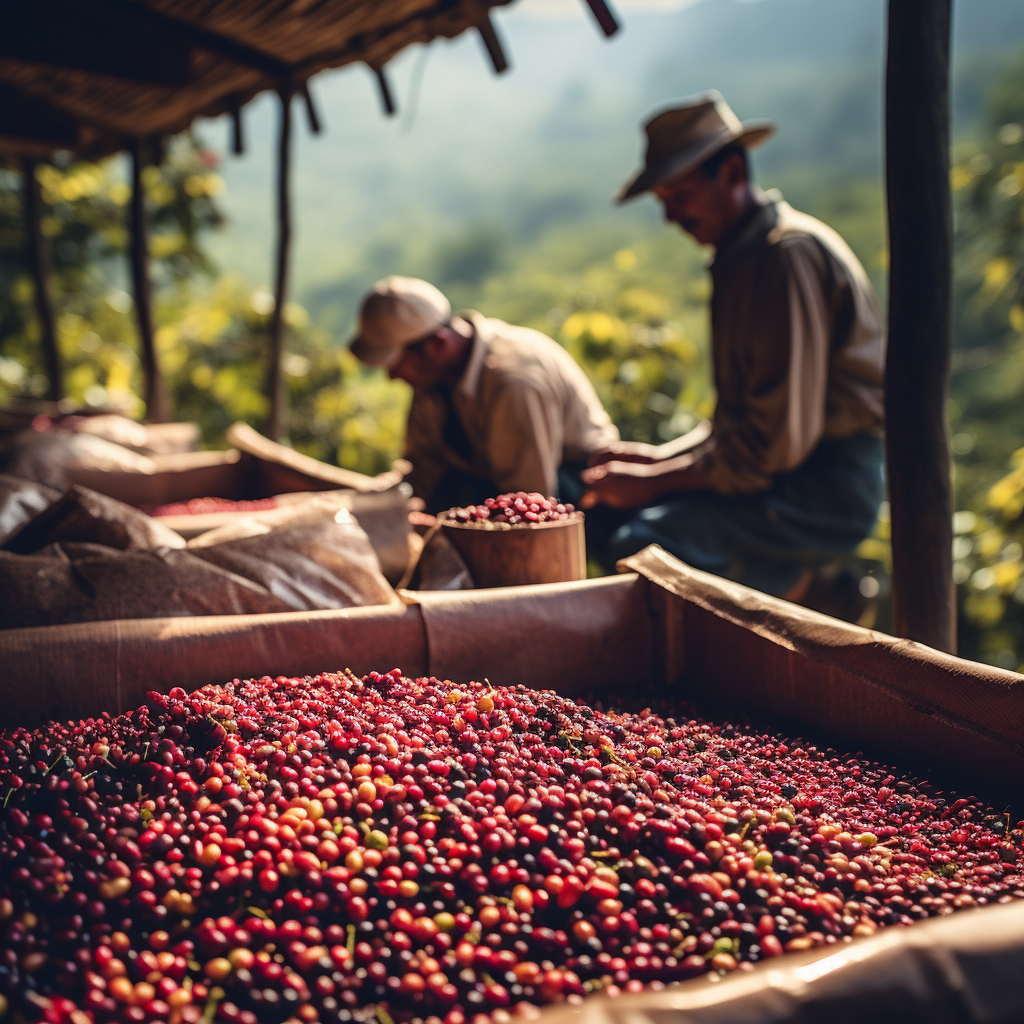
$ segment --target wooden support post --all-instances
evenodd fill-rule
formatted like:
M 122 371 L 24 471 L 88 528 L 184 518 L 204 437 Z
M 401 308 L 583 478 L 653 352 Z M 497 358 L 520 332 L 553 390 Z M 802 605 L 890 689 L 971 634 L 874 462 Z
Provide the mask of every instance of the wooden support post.
M 139 352 L 144 381 L 144 399 L 146 407 L 146 420 L 150 422 L 166 422 L 168 418 L 168 401 L 165 382 L 160 371 L 155 339 L 149 266 L 148 234 L 145 207 L 145 188 L 141 177 L 146 162 L 143 141 L 134 137 L 129 143 L 132 182 L 130 259 L 135 308 L 140 344 Z
M 284 434 L 287 412 L 282 366 L 285 340 L 284 307 L 287 300 L 289 257 L 292 228 L 291 223 L 290 192 L 291 108 L 292 93 L 288 87 L 279 91 L 281 114 L 278 154 L 277 209 L 278 232 L 275 283 L 275 303 L 271 322 L 269 362 L 267 377 L 267 391 L 270 407 L 266 434 L 271 439 L 278 442 Z
M 36 176 L 37 161 L 26 158 L 23 163 L 23 209 L 28 258 L 33 278 L 35 307 L 40 329 L 40 341 L 48 382 L 47 399 L 58 403 L 64 396 L 62 365 L 49 289 L 50 264 L 46 243 L 41 229 L 42 211 L 42 196 Z
M 887 467 L 892 524 L 894 633 L 954 654 L 956 647 L 956 605 L 952 574 L 952 490 L 946 416 L 952 344 L 952 221 L 949 176 L 949 65 L 951 0 L 889 0 L 886 87 L 886 175 L 889 233 L 889 333 L 886 371 Z
M 586 0 L 588 5 L 605 36 L 610 37 L 617 33 L 620 26 L 613 12 L 604 0 Z

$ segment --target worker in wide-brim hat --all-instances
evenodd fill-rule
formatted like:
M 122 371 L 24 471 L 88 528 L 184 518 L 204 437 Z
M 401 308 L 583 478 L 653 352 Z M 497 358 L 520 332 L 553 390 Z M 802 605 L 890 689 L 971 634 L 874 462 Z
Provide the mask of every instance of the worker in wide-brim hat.
M 575 503 L 581 494 L 580 476 L 590 456 L 618 440 L 618 434 L 585 374 L 562 347 L 542 333 L 470 311 L 455 313 L 441 290 L 421 279 L 393 276 L 377 282 L 361 304 L 358 334 L 351 343 L 351 351 L 367 365 L 384 367 L 392 378 L 403 380 L 413 388 L 404 452 L 412 467 L 408 481 L 428 512 L 483 502 L 487 498 L 514 491 L 539 492 Z
M 883 495 L 883 382 L 885 338 L 879 304 L 862 265 L 839 235 L 820 221 L 792 209 L 777 193 L 764 193 L 752 183 L 748 152 L 769 138 L 775 125 L 765 120 L 741 122 L 718 93 L 711 92 L 662 111 L 646 123 L 647 146 L 643 168 L 621 188 L 619 203 L 651 191 L 661 203 L 666 217 L 703 245 L 712 246 L 711 348 L 717 401 L 713 418 L 685 437 L 661 446 L 617 443 L 595 457 L 584 478 L 589 488 L 584 504 L 618 510 L 605 557 L 610 563 L 655 542 L 692 565 L 795 600 L 804 597 L 813 580 L 812 568 L 851 552 L 872 529 Z

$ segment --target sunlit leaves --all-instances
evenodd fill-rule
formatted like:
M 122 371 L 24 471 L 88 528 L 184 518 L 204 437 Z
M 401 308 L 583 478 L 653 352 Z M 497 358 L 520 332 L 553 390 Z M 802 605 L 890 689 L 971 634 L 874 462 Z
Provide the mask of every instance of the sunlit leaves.
M 71 402 L 98 405 L 113 404 L 131 414 L 141 413 L 137 330 L 132 318 L 133 302 L 124 290 L 129 237 L 127 168 L 122 158 L 96 164 L 78 161 L 38 165 L 36 172 L 44 205 L 41 229 L 47 241 L 52 271 L 49 289 L 57 320 L 58 342 L 66 364 L 66 389 Z M 199 273 L 213 271 L 198 242 L 202 233 L 222 221 L 210 199 L 220 188 L 215 158 L 184 136 L 173 141 L 163 166 L 145 168 L 144 178 L 155 291 L 167 308 L 167 286 L 179 288 Z M 34 311 L 34 287 L 26 269 L 21 174 L 0 170 L 0 341 L 6 361 L 20 368 L 0 376 L 0 401 L 41 395 L 47 390 L 39 349 L 39 330 Z M 174 352 L 157 343 L 175 370 Z

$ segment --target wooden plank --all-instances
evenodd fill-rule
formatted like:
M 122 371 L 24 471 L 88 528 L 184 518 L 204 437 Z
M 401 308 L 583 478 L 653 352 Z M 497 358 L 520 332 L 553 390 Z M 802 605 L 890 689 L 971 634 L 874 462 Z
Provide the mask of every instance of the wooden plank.
M 23 163 L 23 211 L 29 264 L 33 278 L 35 307 L 40 329 L 40 342 L 48 381 L 47 400 L 57 402 L 64 398 L 63 371 L 49 287 L 50 264 L 48 247 L 41 228 L 42 212 L 42 195 L 36 175 L 37 161 L 27 158 Z
M 419 603 L 426 628 L 429 674 L 462 682 L 487 678 L 494 684 L 552 689 L 571 698 L 604 693 L 623 694 L 652 677 L 652 620 L 647 603 L 648 583 L 633 574 L 603 579 L 476 591 L 411 593 L 407 596 Z
M 952 654 L 956 649 L 956 606 L 952 575 L 952 490 L 946 416 L 952 345 L 952 219 L 949 174 L 949 59 L 951 0 L 889 0 L 886 87 L 886 174 L 889 232 L 889 335 L 886 373 L 887 464 L 892 530 L 894 632 Z
M 266 438 L 247 425 L 239 422 L 229 427 L 225 435 L 227 442 L 252 459 L 254 478 L 262 482 L 272 479 L 275 490 L 262 490 L 250 496 L 266 496 L 288 492 L 342 488 L 365 492 L 385 490 L 399 483 L 409 464 L 396 463 L 391 470 L 373 477 L 322 462 Z

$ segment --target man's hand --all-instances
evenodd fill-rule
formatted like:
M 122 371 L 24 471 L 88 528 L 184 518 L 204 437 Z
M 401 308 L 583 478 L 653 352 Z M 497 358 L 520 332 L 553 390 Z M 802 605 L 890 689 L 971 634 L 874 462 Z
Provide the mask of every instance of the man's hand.
M 635 462 L 613 461 L 591 467 L 583 472 L 582 478 L 588 489 L 581 498 L 581 504 L 584 509 L 591 508 L 600 503 L 616 508 L 636 508 L 648 504 L 659 492 L 648 464 L 639 464 Z
M 612 461 L 583 470 L 582 479 L 588 489 L 582 496 L 580 504 L 585 509 L 601 503 L 617 508 L 634 508 L 649 505 L 662 495 L 680 491 L 711 488 L 712 482 L 696 463 L 696 457 L 691 451 L 673 458 L 647 463 Z
M 602 450 L 592 454 L 589 461 L 591 466 L 597 466 L 613 462 L 624 462 L 644 464 L 649 464 L 657 461 L 660 457 L 658 446 L 640 442 L 617 441 Z

